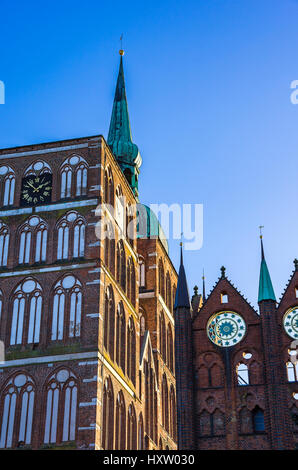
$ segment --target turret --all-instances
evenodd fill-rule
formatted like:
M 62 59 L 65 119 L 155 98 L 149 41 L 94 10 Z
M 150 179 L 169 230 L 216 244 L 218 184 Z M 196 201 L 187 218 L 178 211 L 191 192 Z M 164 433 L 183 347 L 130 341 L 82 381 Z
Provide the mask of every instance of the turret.
M 192 326 L 191 309 L 188 289 L 183 260 L 182 243 L 181 245 L 181 256 L 178 280 L 174 307 L 175 323 L 175 354 L 176 382 L 177 404 L 178 440 L 178 449 L 194 449 L 194 438 L 193 393 L 193 375 L 192 352 Z

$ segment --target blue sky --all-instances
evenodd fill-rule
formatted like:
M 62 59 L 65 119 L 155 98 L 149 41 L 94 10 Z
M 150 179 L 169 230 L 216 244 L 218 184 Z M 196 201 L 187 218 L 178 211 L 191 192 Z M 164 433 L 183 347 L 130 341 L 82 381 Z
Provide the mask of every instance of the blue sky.
M 204 244 L 200 251 L 184 253 L 190 291 L 196 282 L 201 286 L 202 269 L 205 268 L 207 292 L 220 275 L 220 266 L 224 264 L 233 283 L 256 305 L 260 258 L 258 226 L 264 225 L 265 252 L 277 297 L 281 294 L 293 268 L 292 260 L 298 256 L 297 176 L 298 128 L 298 106 L 290 103 L 290 83 L 298 78 L 297 0 L 245 0 L 124 1 L 103 2 L 97 1 L 73 2 L 61 0 L 49 2 L 41 10 L 41 2 L 1 2 L 1 46 L 0 79 L 6 84 L 6 104 L 0 106 L 0 148 L 98 134 L 107 135 L 118 66 L 119 35 L 124 32 L 124 63 L 132 131 L 143 158 L 139 185 L 141 201 L 145 203 L 204 203 Z M 179 242 L 170 240 L 170 254 L 177 268 L 179 263 Z

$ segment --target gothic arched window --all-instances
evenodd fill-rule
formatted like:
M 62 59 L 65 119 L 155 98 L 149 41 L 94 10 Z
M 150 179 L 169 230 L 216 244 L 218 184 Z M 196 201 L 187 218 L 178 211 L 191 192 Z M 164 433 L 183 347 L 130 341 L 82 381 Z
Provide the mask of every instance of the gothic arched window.
M 125 218 L 125 206 L 123 192 L 121 186 L 119 185 L 116 190 L 116 194 L 115 213 L 115 217 L 116 221 L 122 232 L 123 234 L 124 232 Z
M 67 199 L 69 198 L 83 196 L 87 194 L 87 182 L 88 164 L 81 156 L 77 155 L 73 155 L 65 160 L 61 166 L 61 199 Z
M 0 221 L 0 267 L 7 267 L 8 255 L 9 241 L 10 235 L 8 226 L 4 224 L 4 223 Z
M 170 390 L 170 434 L 173 438 L 175 442 L 177 438 L 177 432 L 176 426 L 177 428 L 176 415 L 176 404 L 175 393 L 173 385 L 171 385 Z
M 105 295 L 104 318 L 104 345 L 105 349 L 109 352 L 111 359 L 114 360 L 114 350 L 115 344 L 114 346 L 115 330 L 115 308 L 114 295 L 112 287 L 108 285 Z
M 130 450 L 137 450 L 137 437 L 136 420 L 136 416 L 135 409 L 133 404 L 132 402 L 129 406 L 128 410 L 127 431 L 127 449 Z
M 2 313 L 3 301 L 3 294 L 0 288 L 0 322 L 1 320 Z
M 0 206 L 14 206 L 15 181 L 15 174 L 12 168 L 8 166 L 0 166 Z
M 159 283 L 159 293 L 164 300 L 165 298 L 165 283 L 164 268 L 163 263 L 161 258 L 159 261 L 158 269 Z
M 173 339 L 172 328 L 169 322 L 167 330 L 167 361 L 169 369 L 173 372 L 174 368 L 174 350 Z
M 169 413 L 168 394 L 168 387 L 167 380 L 165 374 L 163 375 L 162 384 L 162 423 L 167 432 L 169 431 Z
M 249 372 L 248 367 L 247 365 L 243 363 L 239 363 L 236 368 L 237 378 L 238 385 L 242 386 L 249 385 Z
M 117 281 L 120 285 L 124 292 L 125 290 L 126 292 L 126 259 L 124 247 L 123 242 L 121 239 L 117 244 L 117 271 L 116 275 L 117 277 Z
M 138 450 L 143 450 L 144 448 L 144 429 L 143 418 L 142 413 L 140 413 L 138 423 Z
M 123 304 L 124 303 L 120 302 L 117 308 L 117 313 L 116 336 L 116 361 L 118 365 L 122 368 L 123 372 L 125 372 L 125 363 L 126 341 L 126 331 L 125 314 Z
M 126 446 L 126 414 L 125 403 L 122 391 L 120 391 L 117 396 L 116 405 L 116 417 L 115 422 L 116 420 L 115 429 L 115 449 L 118 450 L 125 450 Z
M 286 364 L 287 368 L 287 372 L 288 382 L 297 382 L 298 380 L 298 363 L 297 361 L 294 365 L 291 361 Z
M 14 447 L 21 443 L 27 445 L 31 444 L 33 418 L 34 412 L 34 408 L 35 388 L 32 379 L 27 374 L 19 373 L 8 381 L 2 393 L 0 409 L 0 417 L 2 417 L 0 440 L 0 448 L 9 448 Z M 20 419 L 16 419 L 18 415 Z
M 134 322 L 132 318 L 133 317 L 130 317 L 128 322 L 127 333 L 127 374 L 128 376 L 131 380 L 134 385 L 135 385 L 136 379 L 136 353 L 135 355 L 136 347 L 136 335 Z
M 57 225 L 58 233 L 57 260 L 65 260 L 73 258 L 80 258 L 84 257 L 85 251 L 85 229 L 86 223 L 82 216 L 75 211 L 71 211 L 64 216 L 59 220 Z
M 67 275 L 57 282 L 54 288 L 53 310 L 52 317 L 52 325 L 51 340 L 62 340 L 66 338 L 79 337 L 81 333 L 82 294 L 82 286 L 79 280 L 72 275 Z
M 67 369 L 60 369 L 49 377 L 47 385 L 47 391 L 46 414 L 45 424 L 44 443 L 58 443 L 68 441 L 74 441 L 76 437 L 76 428 L 78 396 L 78 385 L 76 376 L 72 372 Z
M 127 272 L 127 296 L 130 300 L 133 305 L 135 306 L 136 295 L 135 290 L 136 290 L 135 273 L 134 263 L 133 262 L 132 257 L 130 257 L 128 261 Z
M 40 335 L 40 330 L 42 311 L 42 289 L 39 283 L 32 278 L 27 278 L 17 286 L 13 294 L 12 317 L 10 337 L 10 345 L 32 343 L 39 343 Z M 24 325 L 28 324 L 28 330 L 24 332 Z
M 159 333 L 160 347 L 160 352 L 163 358 L 164 362 L 166 362 L 166 352 L 167 348 L 166 343 L 166 331 L 165 320 L 163 312 L 161 312 L 160 317 L 160 329 Z
M 253 431 L 252 412 L 246 407 L 242 407 L 239 413 L 239 421 L 240 433 L 243 434 L 251 434 Z
M 20 227 L 19 234 L 19 264 L 25 264 L 45 262 L 47 254 L 47 238 L 48 232 L 46 223 L 38 216 L 32 216 Z M 32 249 L 35 245 L 35 250 Z
M 112 274 L 115 275 L 115 234 L 112 222 L 108 222 L 106 226 L 105 241 L 105 264 Z
M 103 449 L 108 450 L 113 449 L 114 437 L 114 397 L 112 383 L 109 377 L 108 379 L 105 380 L 103 394 L 103 413 L 102 436 L 102 445 Z
M 104 187 L 105 185 L 104 191 L 105 199 L 105 203 L 111 205 L 109 206 L 114 207 L 114 184 L 112 172 L 110 167 L 109 167 L 105 170 Z
M 145 287 L 146 285 L 146 276 L 145 265 L 145 261 L 143 257 L 139 257 L 139 273 L 140 287 Z
M 265 432 L 264 414 L 264 411 L 260 408 L 257 405 L 252 412 L 253 422 L 253 428 L 255 433 Z
M 167 272 L 166 279 L 166 304 L 170 311 L 172 311 L 172 296 L 171 281 L 169 272 Z

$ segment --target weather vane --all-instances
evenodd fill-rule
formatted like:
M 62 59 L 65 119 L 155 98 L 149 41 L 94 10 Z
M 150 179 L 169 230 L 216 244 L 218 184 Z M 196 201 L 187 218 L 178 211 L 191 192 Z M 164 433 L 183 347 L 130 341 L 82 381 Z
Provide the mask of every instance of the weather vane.
M 181 237 L 180 246 L 183 246 L 182 238 L 183 236 L 183 232 L 181 232 Z
M 123 32 L 120 37 L 120 48 L 119 53 L 122 57 L 124 55 L 123 44 Z
M 261 240 L 263 236 L 262 233 L 262 229 L 265 227 L 263 226 L 259 226 L 260 232 L 260 236 Z

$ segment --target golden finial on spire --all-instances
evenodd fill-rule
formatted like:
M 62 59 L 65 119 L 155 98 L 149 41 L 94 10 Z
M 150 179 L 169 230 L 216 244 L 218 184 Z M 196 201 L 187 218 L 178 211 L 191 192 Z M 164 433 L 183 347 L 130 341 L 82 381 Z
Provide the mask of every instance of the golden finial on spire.
M 123 56 L 124 54 L 124 52 L 122 44 L 123 36 L 123 32 L 120 37 L 120 47 L 121 47 L 119 51 L 120 56 Z

